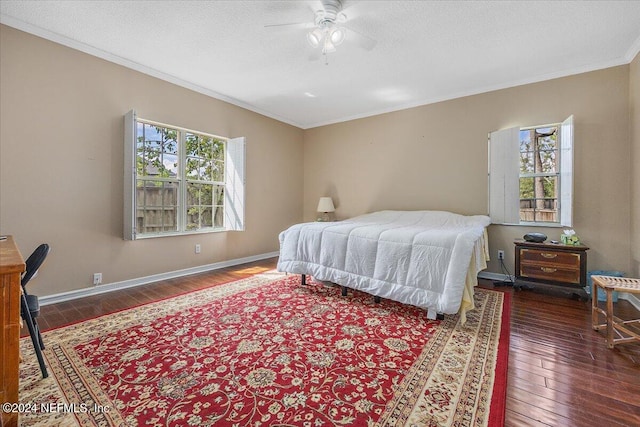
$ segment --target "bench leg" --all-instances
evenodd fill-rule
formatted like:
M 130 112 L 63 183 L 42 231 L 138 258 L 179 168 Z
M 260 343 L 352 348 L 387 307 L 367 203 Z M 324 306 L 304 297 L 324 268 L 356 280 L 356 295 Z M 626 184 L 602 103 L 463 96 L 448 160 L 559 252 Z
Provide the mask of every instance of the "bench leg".
M 594 281 L 592 281 L 591 289 L 592 309 L 592 327 L 594 330 L 598 330 L 599 320 L 599 313 L 597 309 L 598 307 L 598 287 Z
M 613 290 L 609 288 L 605 288 L 607 301 L 606 302 L 607 307 L 606 310 L 607 316 L 606 314 L 607 328 L 607 344 L 610 349 L 614 348 L 614 333 L 613 328 L 614 330 L 613 323 L 614 319 L 613 318 L 613 300 L 612 296 Z M 597 293 L 595 297 L 597 300 Z

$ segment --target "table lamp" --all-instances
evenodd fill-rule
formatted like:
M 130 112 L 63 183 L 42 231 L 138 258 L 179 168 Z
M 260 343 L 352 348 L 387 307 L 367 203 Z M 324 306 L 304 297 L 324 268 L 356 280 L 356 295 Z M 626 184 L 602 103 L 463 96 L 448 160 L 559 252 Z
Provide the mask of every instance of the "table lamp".
M 335 212 L 335 208 L 331 197 L 321 197 L 318 204 L 317 208 L 317 212 L 323 214 L 320 216 L 318 216 L 317 221 L 324 222 L 332 221 L 329 214 Z

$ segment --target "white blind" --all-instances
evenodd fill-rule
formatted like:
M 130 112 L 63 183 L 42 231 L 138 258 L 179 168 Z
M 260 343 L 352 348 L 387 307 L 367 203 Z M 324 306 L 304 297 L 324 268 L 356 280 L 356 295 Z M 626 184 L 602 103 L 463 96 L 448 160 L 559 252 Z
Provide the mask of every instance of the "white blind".
M 519 224 L 519 127 L 491 132 L 489 139 L 489 215 L 493 224 Z
M 227 230 L 243 231 L 245 227 L 245 156 L 246 144 L 245 137 L 238 137 L 227 141 L 225 164 L 225 180 L 226 186 L 225 190 L 224 225 Z
M 136 163 L 136 114 L 134 110 L 130 110 L 124 117 L 124 219 L 123 236 L 124 240 L 135 240 L 136 236 L 136 230 L 135 187 Z
M 573 186 L 573 130 L 573 116 L 571 116 L 562 123 L 560 133 L 560 208 L 561 216 L 560 221 L 562 226 L 572 226 Z

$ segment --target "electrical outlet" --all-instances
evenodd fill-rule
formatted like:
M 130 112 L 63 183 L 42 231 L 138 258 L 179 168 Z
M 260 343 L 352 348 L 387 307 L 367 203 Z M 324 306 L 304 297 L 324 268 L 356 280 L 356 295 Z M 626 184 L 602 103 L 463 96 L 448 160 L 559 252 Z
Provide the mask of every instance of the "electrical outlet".
M 504 250 L 498 250 L 498 259 L 500 260 L 504 260 L 504 256 L 505 254 Z
M 93 284 L 96 285 L 100 285 L 102 282 L 102 273 L 94 273 L 93 276 Z
M 200 244 L 196 244 L 195 247 L 195 252 L 196 254 L 200 254 L 201 252 L 201 246 Z

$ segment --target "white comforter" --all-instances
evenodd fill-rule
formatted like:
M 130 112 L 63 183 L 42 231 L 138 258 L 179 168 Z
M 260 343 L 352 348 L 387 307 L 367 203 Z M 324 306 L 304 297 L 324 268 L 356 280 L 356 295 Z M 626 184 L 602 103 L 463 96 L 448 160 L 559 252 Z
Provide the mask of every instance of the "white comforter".
M 311 275 L 317 280 L 328 281 L 371 294 L 420 307 L 433 312 L 452 314 L 457 313 L 460 307 L 469 268 L 476 270 L 472 256 L 476 250 L 476 260 L 480 255 L 484 260 L 483 247 L 479 244 L 491 219 L 486 216 L 465 216 L 443 211 L 381 211 L 338 222 L 318 222 L 297 224 L 279 234 L 280 255 L 277 267 L 279 271 Z M 479 269 L 472 272 L 475 278 Z

